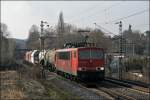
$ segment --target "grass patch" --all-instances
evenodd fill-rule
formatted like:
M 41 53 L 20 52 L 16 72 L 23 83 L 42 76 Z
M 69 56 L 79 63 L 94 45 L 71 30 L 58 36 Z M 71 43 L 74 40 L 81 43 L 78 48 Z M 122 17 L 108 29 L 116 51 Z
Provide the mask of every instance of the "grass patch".
M 62 89 L 58 87 L 53 83 L 50 81 L 45 81 L 41 83 L 44 84 L 45 88 L 47 92 L 47 95 L 51 98 L 49 99 L 63 100 L 69 99 L 69 100 L 73 99 L 82 100 L 80 99 L 82 98 L 78 97 L 70 92 Z

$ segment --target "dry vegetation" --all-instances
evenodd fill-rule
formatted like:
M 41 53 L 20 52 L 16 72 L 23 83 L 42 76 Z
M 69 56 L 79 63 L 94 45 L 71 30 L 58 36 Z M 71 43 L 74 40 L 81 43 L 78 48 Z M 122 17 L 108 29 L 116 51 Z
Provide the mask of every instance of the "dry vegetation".
M 61 87 L 65 87 L 64 86 L 60 86 L 60 84 L 56 84 L 55 81 L 56 80 L 58 81 L 56 82 L 61 82 L 62 79 L 60 78 L 58 78 L 57 74 L 52 73 L 48 71 L 45 71 L 46 75 L 46 80 L 42 75 L 42 69 L 40 69 L 39 65 L 35 65 L 30 68 L 27 67 L 29 66 L 24 66 L 26 67 L 28 71 L 25 72 L 27 72 L 26 75 L 23 74 L 24 79 L 29 81 L 27 82 L 23 82 L 25 88 L 27 88 L 24 90 L 31 89 L 29 90 L 28 91 L 29 96 L 30 94 L 29 99 L 31 96 L 31 98 L 33 97 L 37 99 L 38 98 L 39 100 L 39 98 L 44 99 L 48 99 L 65 100 L 73 97 L 77 99 L 81 98 L 79 97 L 75 97 L 75 95 L 66 90 L 61 88 Z M 33 96 L 36 94 L 37 97 Z M 25 71 L 20 71 L 23 72 Z M 29 79 L 30 76 L 30 81 Z M 33 92 L 32 90 L 33 88 Z
M 21 89 L 21 88 L 18 87 L 19 82 L 18 84 L 19 77 L 18 73 L 15 71 L 1 71 L 0 74 L 1 78 L 0 76 L 1 84 L 0 90 L 1 94 L 1 98 L 0 96 L 1 100 L 16 99 L 23 99 L 24 98 L 24 94 Z
M 1 89 L 1 98 L 4 99 L 8 100 L 9 99 L 24 99 L 28 100 L 33 99 L 38 99 L 42 100 L 49 99 L 55 99 L 64 100 L 73 98 L 80 99 L 80 97 L 76 96 L 68 91 L 60 87 L 62 87 L 66 88 L 62 85 L 56 84 L 56 79 L 57 81 L 57 82 L 61 82 L 61 78 L 58 78 L 57 75 L 52 73 L 48 72 L 49 73 L 47 77 L 49 79 L 44 79 L 41 74 L 41 70 L 39 66 L 37 65 L 27 64 L 28 63 L 24 64 L 18 64 L 21 66 L 17 67 L 17 72 L 16 70 L 12 71 L 1 71 L 1 76 L 4 76 L 2 77 L 1 78 L 2 82 Z

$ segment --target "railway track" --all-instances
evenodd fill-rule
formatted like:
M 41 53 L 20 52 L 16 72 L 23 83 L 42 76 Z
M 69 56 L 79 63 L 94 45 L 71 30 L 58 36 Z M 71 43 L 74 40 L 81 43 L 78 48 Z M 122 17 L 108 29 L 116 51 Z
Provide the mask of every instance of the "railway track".
M 87 89 L 85 90 L 90 91 L 96 94 L 101 97 L 104 97 L 110 100 L 138 100 L 136 99 L 149 100 L 150 98 L 149 93 L 143 91 L 137 90 L 135 90 L 135 89 L 130 86 L 132 85 L 123 82 L 119 82 L 111 80 L 106 80 L 96 83 L 97 84 L 92 83 L 88 84 L 81 82 L 72 81 L 68 79 L 64 78 L 68 81 L 72 83 L 71 84 L 77 85 L 81 87 L 82 88 Z
M 92 83 L 88 84 L 81 82 L 71 81 L 70 79 L 66 79 L 66 78 L 64 79 L 72 84 L 80 86 L 82 88 L 83 88 L 88 91 L 91 91 L 91 93 L 94 93 L 99 96 L 103 98 L 106 98 L 110 100 L 139 100 L 137 99 L 144 100 L 149 100 L 150 98 L 150 97 L 149 93 L 143 91 L 137 90 L 133 88 L 133 84 L 129 83 L 131 84 L 125 82 L 121 82 L 117 80 L 109 79 L 108 78 L 103 81 L 96 83 L 97 84 Z
M 108 79 L 108 78 L 103 81 L 96 83 L 97 84 L 92 83 L 87 85 L 88 84 L 78 82 L 72 81 L 69 79 L 64 78 L 64 80 L 68 81 L 72 84 L 80 86 L 82 88 L 83 88 L 88 91 L 91 91 L 91 93 L 94 93 L 99 96 L 103 98 L 105 99 L 103 100 L 106 100 L 107 97 L 107 100 L 117 100 L 115 99 L 120 100 L 149 100 L 150 98 L 150 97 L 149 93 L 143 91 L 137 90 L 133 88 L 132 89 L 133 85 L 133 84 L 124 82 L 116 81 L 118 80 Z M 47 78 L 49 76 L 48 74 Z
M 112 96 L 113 98 L 117 99 L 121 100 L 119 99 L 124 100 L 138 100 L 136 99 L 145 100 L 149 100 L 150 98 L 150 94 L 146 92 L 136 91 L 133 89 L 126 86 L 122 86 L 119 84 L 113 83 L 109 81 L 103 81 L 105 82 L 101 82 L 101 84 L 98 84 L 97 88 L 100 90 L 105 92 Z
M 102 96 L 102 94 L 109 99 L 118 100 L 149 100 L 150 98 L 150 94 L 147 92 L 142 91 L 138 90 L 137 90 L 133 88 L 129 85 L 126 83 L 113 82 L 111 81 L 105 80 L 101 82 L 96 84 L 95 86 L 94 83 L 90 84 L 78 83 L 79 84 L 86 89 L 92 91 L 97 94 L 97 95 Z
M 138 92 L 140 91 L 135 91 L 126 87 L 127 86 L 121 86 L 117 84 L 112 83 L 107 81 L 103 81 L 94 85 L 94 83 L 87 84 L 85 83 L 71 81 L 71 83 L 76 84 L 74 85 L 78 85 L 82 88 L 87 89 L 85 90 L 90 91 L 98 95 L 98 96 L 107 98 L 109 100 L 149 100 L 149 95 L 144 93 Z
M 110 95 L 113 99 L 118 100 L 137 100 L 134 98 L 121 93 L 115 92 L 113 90 L 106 88 L 99 87 L 98 89 Z
M 105 82 L 100 82 L 102 83 L 95 85 L 97 86 L 94 86 L 90 87 L 92 86 L 85 87 L 88 85 L 84 84 L 86 85 L 82 84 L 80 84 L 82 88 L 84 88 L 88 90 L 89 91 L 93 92 L 98 95 L 101 96 L 103 96 L 109 100 L 135 100 L 139 99 L 139 97 L 139 96 L 136 96 L 138 95 L 139 95 L 139 94 L 135 93 L 132 93 L 132 91 L 126 90 L 125 87 L 123 87 L 117 86 L 111 83 L 107 83 L 104 81 Z M 148 100 L 150 99 L 145 99 L 144 97 L 144 100 Z M 134 94 L 134 96 L 132 95 Z M 143 97 L 141 95 L 140 96 Z M 141 100 L 141 98 L 140 99 L 140 100 Z
M 150 93 L 150 88 L 149 84 L 146 84 L 142 83 L 142 84 L 128 81 L 115 79 L 111 78 L 105 78 L 106 81 L 110 82 L 121 85 L 121 86 L 125 86 L 131 89 L 141 92 L 146 93 Z

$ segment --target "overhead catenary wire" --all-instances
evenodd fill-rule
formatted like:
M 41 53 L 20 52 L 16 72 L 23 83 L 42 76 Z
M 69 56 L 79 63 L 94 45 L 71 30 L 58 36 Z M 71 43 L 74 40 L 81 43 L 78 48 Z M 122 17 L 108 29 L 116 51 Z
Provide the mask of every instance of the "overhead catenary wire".
M 81 14 L 80 18 L 77 18 L 79 19 L 69 21 L 69 22 L 73 22 L 74 21 L 83 19 L 84 17 L 88 18 L 86 17 L 92 17 L 90 16 L 94 17 L 92 16 L 96 14 L 90 14 L 92 15 L 82 17 L 84 13 L 89 13 L 89 10 L 87 9 Z M 119 5 L 120 4 L 122 3 L 120 2 L 118 3 L 117 3 L 105 8 L 100 11 L 97 12 L 103 12 L 108 10 L 114 7 Z M 94 9 L 89 9 L 92 10 Z M 80 16 L 75 16 L 78 17 Z M 95 8 L 96 8 L 96 7 L 95 6 Z
M 79 14 L 78 16 L 73 16 L 70 18 L 74 19 L 81 16 L 86 13 L 90 11 L 88 10 L 91 10 L 96 8 L 98 7 L 94 5 L 94 6 L 88 8 L 80 13 Z
M 124 17 L 119 18 L 112 21 L 107 22 L 103 23 L 99 23 L 102 24 L 114 24 L 114 23 L 119 21 L 122 20 L 135 16 L 142 14 L 150 10 L 150 9 L 147 9 L 140 11 L 129 15 Z M 135 25 L 136 27 L 139 26 L 137 27 L 141 26 L 145 26 L 150 25 L 150 24 L 141 24 L 139 25 Z
M 99 24 L 113 24 L 118 21 L 128 19 L 128 18 L 136 16 L 144 13 L 150 10 L 148 9 L 144 9 L 146 10 L 139 11 L 131 14 L 127 16 L 122 17 L 114 20 L 111 20 L 107 22 L 106 21 Z M 101 12 L 105 11 L 105 12 L 110 9 L 116 6 L 119 6 L 117 5 L 122 3 L 117 3 L 112 5 L 111 6 L 106 8 L 102 10 L 101 11 Z M 99 14 L 94 14 L 94 16 L 92 15 L 87 16 L 83 17 L 82 18 L 82 19 L 86 17 L 86 18 L 91 16 L 94 17 L 98 15 Z M 76 20 L 81 20 L 81 18 L 80 18 Z M 106 30 L 102 28 L 102 29 L 106 31 L 107 30 L 106 28 Z M 110 32 L 107 31 L 109 33 L 113 33 L 109 31 Z M 73 19 L 71 22 L 74 21 Z M 92 10 L 91 8 L 90 10 Z M 84 15 L 83 13 L 82 15 Z M 100 11 L 99 10 L 99 12 L 100 12 Z M 95 12 L 94 11 L 94 13 L 95 13 Z
M 150 25 L 150 24 L 139 24 L 134 26 L 137 26 L 135 27 L 144 26 L 144 27 L 149 25 Z
M 114 4 L 110 6 L 103 10 L 106 11 L 112 8 L 121 4 L 123 2 L 119 2 L 119 3 Z
M 117 35 L 107 29 L 95 23 L 94 24 L 100 28 L 100 29 L 105 31 L 106 34 L 111 34 L 115 35 Z M 108 33 L 106 33 L 106 32 L 107 32 Z
M 144 10 L 143 10 L 129 15 L 124 17 L 119 18 L 112 21 L 106 22 L 104 24 L 114 23 L 115 22 L 129 18 L 135 16 L 142 14 L 150 10 L 149 8 Z

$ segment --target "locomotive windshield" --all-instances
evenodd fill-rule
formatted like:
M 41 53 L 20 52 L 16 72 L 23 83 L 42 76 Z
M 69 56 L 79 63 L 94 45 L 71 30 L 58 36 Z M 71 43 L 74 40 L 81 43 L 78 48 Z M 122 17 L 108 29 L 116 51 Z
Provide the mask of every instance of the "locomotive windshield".
M 102 59 L 104 55 L 102 50 L 80 50 L 79 53 L 79 59 Z

